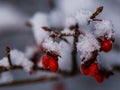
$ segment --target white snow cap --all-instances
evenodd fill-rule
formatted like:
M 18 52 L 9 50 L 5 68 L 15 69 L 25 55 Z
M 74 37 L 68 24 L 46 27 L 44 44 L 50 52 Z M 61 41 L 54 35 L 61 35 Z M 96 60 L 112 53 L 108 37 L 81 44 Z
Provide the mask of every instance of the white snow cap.
M 31 69 L 33 65 L 33 63 L 25 57 L 24 53 L 21 52 L 15 49 L 16 50 L 11 50 L 10 54 L 11 56 L 11 60 L 13 65 L 18 65 L 19 67 L 19 65 L 23 67 L 25 71 L 29 72 Z
M 43 47 L 49 51 L 53 51 L 57 52 L 58 55 L 61 55 L 62 49 L 62 44 L 61 43 L 53 42 L 52 38 L 46 38 L 43 44 Z
M 38 12 L 39 13 L 36 13 L 30 20 L 31 25 L 32 23 L 32 28 L 35 39 L 38 45 L 40 45 L 42 43 L 46 36 L 48 36 L 48 32 L 43 30 L 42 27 L 44 26 L 49 27 L 48 18 L 47 14 Z
M 99 50 L 100 48 L 99 44 L 95 37 L 91 34 L 89 33 L 90 34 L 87 33 L 84 37 L 83 35 L 81 41 L 77 43 L 77 49 L 81 51 L 83 54 L 87 52 L 87 53 L 91 52 L 95 50 Z
M 107 37 L 110 38 L 114 35 L 113 28 L 113 26 L 111 22 L 107 20 L 103 20 L 103 21 L 96 23 L 95 28 L 95 32 L 94 33 L 97 37 L 106 35 L 107 33 Z
M 83 57 L 84 59 L 85 60 L 82 62 L 80 63 L 85 63 L 83 62 L 87 60 L 88 60 L 88 59 L 91 55 L 91 53 L 95 50 L 99 50 L 100 48 L 99 43 L 94 36 L 90 33 L 89 34 L 87 33 L 86 35 L 81 37 L 81 41 L 77 43 L 77 50 L 80 50 L 82 53 L 81 57 L 80 57 L 82 61 Z
M 2 74 L 1 72 L 0 79 L 0 84 L 4 83 L 8 83 L 13 81 L 13 77 L 10 72 L 3 72 Z
M 4 58 L 0 60 L 0 66 L 2 66 L 8 68 L 10 67 L 8 60 L 8 59 L 9 58 L 5 57 Z

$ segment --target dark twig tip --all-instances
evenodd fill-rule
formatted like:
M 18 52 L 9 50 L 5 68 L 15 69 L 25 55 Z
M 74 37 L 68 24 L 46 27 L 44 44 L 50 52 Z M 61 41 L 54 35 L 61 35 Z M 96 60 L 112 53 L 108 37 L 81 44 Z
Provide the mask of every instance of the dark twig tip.
M 6 52 L 9 53 L 10 51 L 10 49 L 7 45 L 6 50 Z
M 52 30 L 49 28 L 45 26 L 43 26 L 42 29 L 45 29 L 43 30 L 51 32 Z

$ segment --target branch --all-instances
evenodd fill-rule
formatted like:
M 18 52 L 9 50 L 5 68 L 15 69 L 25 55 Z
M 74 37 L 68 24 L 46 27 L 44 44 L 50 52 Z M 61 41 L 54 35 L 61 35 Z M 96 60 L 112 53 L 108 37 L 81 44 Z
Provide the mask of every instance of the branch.
M 12 64 L 10 56 L 10 48 L 8 47 L 6 47 L 6 52 L 8 60 L 9 63 L 12 68 Z
M 98 7 L 96 11 L 90 16 L 90 20 L 88 20 L 88 26 L 90 24 L 91 20 L 94 20 L 92 21 L 97 20 L 96 18 L 95 20 L 96 16 L 98 16 L 103 10 L 103 6 L 99 6 L 101 7 Z M 102 20 L 100 20 L 100 21 L 101 21 Z M 98 20 L 99 20 L 99 19 L 98 19 Z
M 73 38 L 73 49 L 71 54 L 72 56 L 72 72 L 75 73 L 78 71 L 77 64 L 77 57 L 76 59 L 77 52 L 76 43 L 78 42 L 78 38 L 80 34 L 78 28 L 79 30 L 79 27 L 77 23 L 74 30 L 75 32 L 75 34 Z

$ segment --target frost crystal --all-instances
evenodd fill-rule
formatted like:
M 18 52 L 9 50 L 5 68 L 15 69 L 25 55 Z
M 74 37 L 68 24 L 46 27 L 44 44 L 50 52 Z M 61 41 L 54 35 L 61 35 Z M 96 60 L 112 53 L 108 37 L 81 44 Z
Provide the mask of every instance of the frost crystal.
M 5 56 L 4 58 L 0 60 L 0 66 L 6 67 L 6 68 L 10 67 L 8 60 L 7 56 L 6 58 Z
M 3 72 L 2 74 L 1 72 L 0 79 L 0 84 L 4 83 L 8 83 L 13 81 L 13 78 L 10 72 Z
M 111 38 L 114 34 L 113 30 L 113 26 L 111 22 L 107 20 L 102 20 L 104 21 L 99 22 L 95 25 L 95 29 L 96 29 L 94 33 L 97 37 L 107 35 L 108 38 Z
M 30 71 L 33 65 L 33 63 L 25 57 L 25 55 L 21 52 L 17 50 L 11 50 L 11 52 L 10 52 L 12 64 L 15 65 L 22 66 L 24 69 L 25 70 L 28 72 Z
M 57 53 L 59 55 L 61 55 L 62 48 L 62 44 L 61 43 L 53 42 L 52 38 L 46 38 L 43 44 L 43 47 L 49 51 L 53 51 Z

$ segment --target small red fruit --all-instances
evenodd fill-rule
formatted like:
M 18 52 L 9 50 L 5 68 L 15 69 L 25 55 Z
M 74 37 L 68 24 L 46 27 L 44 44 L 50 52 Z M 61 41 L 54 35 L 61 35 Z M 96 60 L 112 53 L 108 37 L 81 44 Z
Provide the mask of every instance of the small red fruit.
M 85 69 L 81 67 L 80 70 L 83 75 L 88 75 L 89 73 L 89 69 L 87 68 Z
M 99 68 L 97 63 L 95 61 L 94 64 L 93 62 L 89 68 L 89 74 L 93 77 L 95 77 L 98 72 L 99 72 Z
M 43 55 L 45 56 L 42 56 L 42 65 L 44 69 L 48 68 L 49 64 L 49 61 L 51 57 L 47 55 Z
M 102 83 L 104 80 L 104 75 L 99 73 L 99 74 L 96 75 L 95 78 L 98 83 Z
M 53 72 L 57 72 L 58 68 L 58 64 L 57 60 L 53 59 L 55 58 L 50 58 L 49 65 L 50 70 Z
M 112 44 L 111 40 L 106 40 L 102 42 L 101 45 L 101 49 L 105 52 L 109 52 L 112 48 Z

